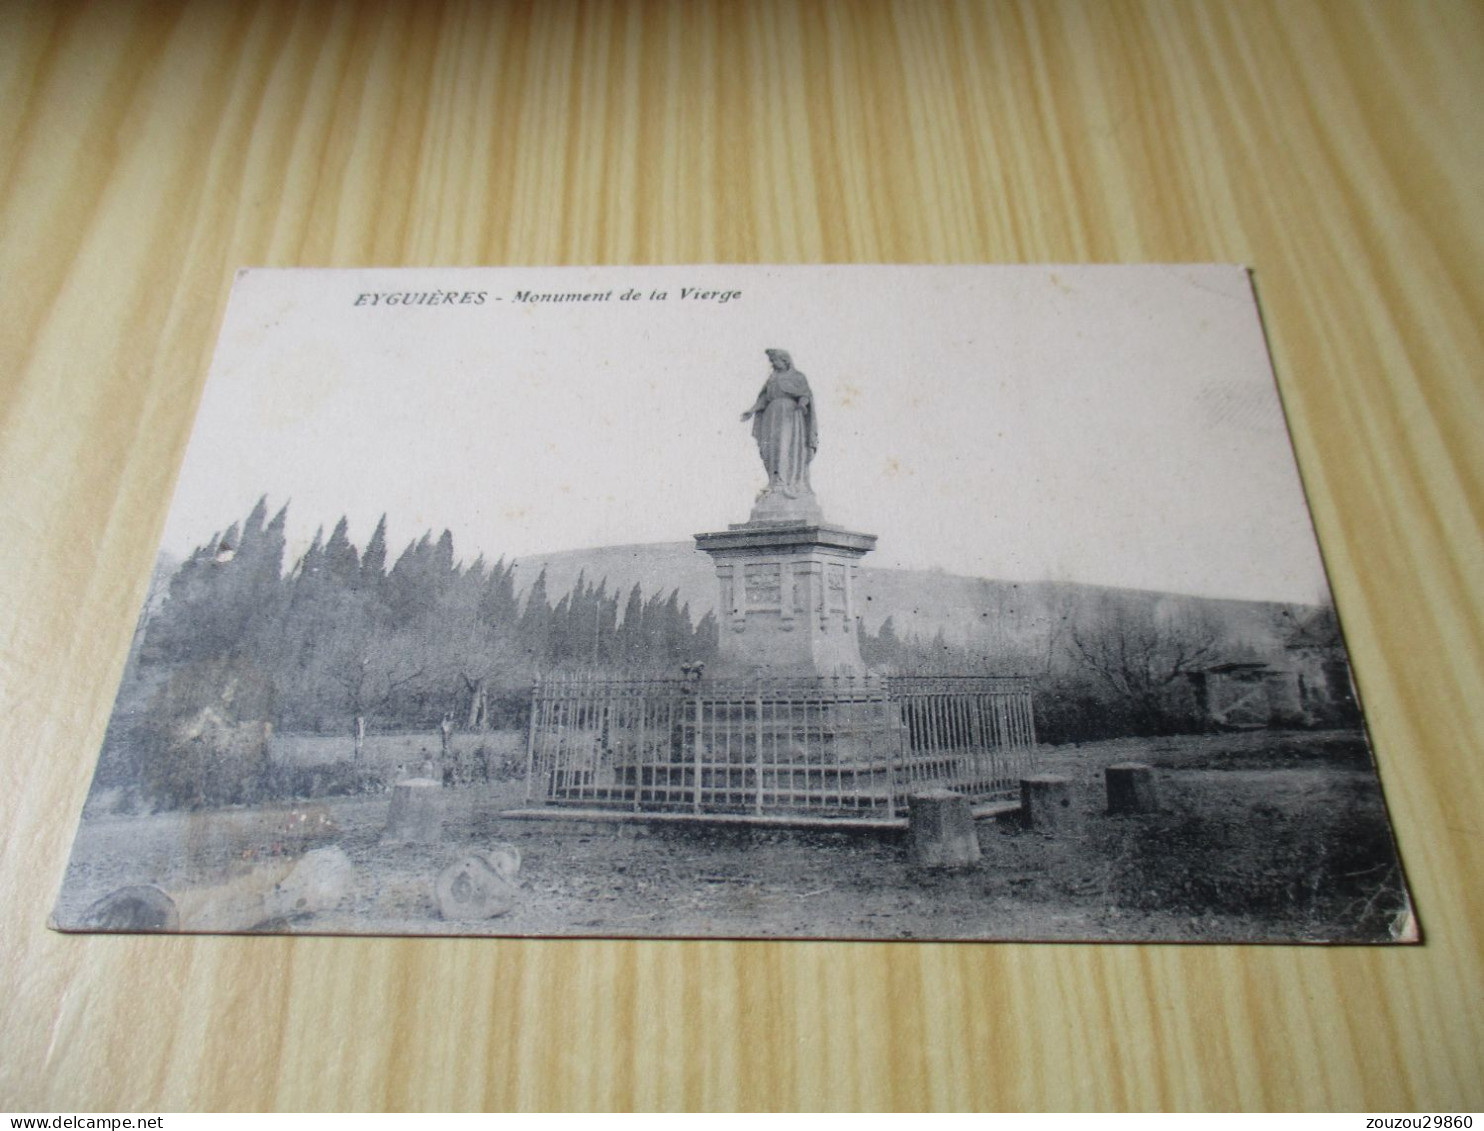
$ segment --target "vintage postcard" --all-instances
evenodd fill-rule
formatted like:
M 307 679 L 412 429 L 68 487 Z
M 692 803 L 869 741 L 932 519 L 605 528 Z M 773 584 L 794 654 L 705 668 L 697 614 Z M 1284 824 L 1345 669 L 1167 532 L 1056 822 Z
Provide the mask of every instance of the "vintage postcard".
M 710 267 L 243 271 L 238 276 L 53 922 L 61 930 L 456 935 L 1373 942 L 1415 941 L 1417 932 L 1247 273 L 1238 266 L 899 267 Z

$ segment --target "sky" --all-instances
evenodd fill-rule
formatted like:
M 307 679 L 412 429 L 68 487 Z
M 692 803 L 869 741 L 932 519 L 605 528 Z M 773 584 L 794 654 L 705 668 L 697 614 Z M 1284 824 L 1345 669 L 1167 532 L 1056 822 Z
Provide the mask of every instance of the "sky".
M 426 530 L 451 529 L 459 557 L 510 557 L 602 545 L 678 541 L 744 521 L 765 476 L 748 426 L 740 421 L 768 374 L 767 347 L 787 349 L 815 392 L 821 438 L 811 477 L 828 521 L 880 537 L 868 564 L 1015 580 L 1062 580 L 1237 598 L 1313 602 L 1327 591 L 1247 272 L 1238 266 L 710 267 L 241 271 L 235 284 L 164 534 L 163 549 L 180 556 L 247 513 L 258 496 L 289 507 L 289 560 L 344 513 L 359 546 L 386 512 L 392 556 Z M 363 296 L 414 293 L 484 294 L 483 301 L 404 305 Z M 603 301 L 555 303 L 520 301 L 520 292 L 609 294 Z

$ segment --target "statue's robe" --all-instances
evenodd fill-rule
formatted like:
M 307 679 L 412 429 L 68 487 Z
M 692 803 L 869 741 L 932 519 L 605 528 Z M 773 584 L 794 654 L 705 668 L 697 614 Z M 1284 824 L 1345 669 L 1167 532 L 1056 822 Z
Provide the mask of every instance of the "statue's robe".
M 812 493 L 809 477 L 809 463 L 818 444 L 817 424 L 812 393 L 803 374 L 790 369 L 770 374 L 753 408 L 752 432 L 769 478 L 769 487 L 791 498 Z M 800 404 L 800 398 L 808 398 L 808 405 Z

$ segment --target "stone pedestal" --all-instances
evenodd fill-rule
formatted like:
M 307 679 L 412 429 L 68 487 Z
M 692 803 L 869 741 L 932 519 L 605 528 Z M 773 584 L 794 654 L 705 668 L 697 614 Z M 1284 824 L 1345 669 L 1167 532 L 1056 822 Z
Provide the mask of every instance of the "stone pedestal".
M 756 521 L 731 526 L 727 531 L 695 535 L 697 547 L 715 562 L 720 590 L 718 609 L 720 643 L 715 675 L 729 679 L 756 675 L 804 677 L 865 674 L 857 638 L 856 575 L 859 559 L 874 548 L 877 537 L 818 522 L 793 520 L 777 522 Z
M 947 790 L 932 790 L 915 794 L 909 798 L 909 858 L 915 866 L 933 869 L 966 868 L 977 864 L 981 858 L 981 850 L 970 805 L 966 796 Z
M 1158 812 L 1159 806 L 1152 765 L 1134 762 L 1128 762 L 1111 765 L 1105 768 L 1105 781 L 1108 813 L 1113 814 Z
M 1078 823 L 1080 816 L 1073 803 L 1071 778 L 1062 775 L 1042 774 L 1021 779 L 1021 800 L 1023 821 L 1027 828 L 1048 833 L 1067 832 Z
M 443 787 L 440 781 L 427 778 L 418 778 L 395 783 L 386 825 L 381 838 L 384 843 L 435 844 L 441 842 L 444 813 Z

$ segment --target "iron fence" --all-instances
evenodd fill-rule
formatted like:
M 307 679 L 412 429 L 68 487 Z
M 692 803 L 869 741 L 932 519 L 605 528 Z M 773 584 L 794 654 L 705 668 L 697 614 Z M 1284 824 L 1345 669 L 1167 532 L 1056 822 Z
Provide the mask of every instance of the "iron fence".
M 904 813 L 907 795 L 922 789 L 947 786 L 980 801 L 1013 797 L 1030 764 L 1035 741 L 1029 681 L 1019 677 L 855 677 L 735 681 L 670 679 L 611 679 L 579 675 L 555 675 L 539 680 L 533 692 L 527 751 L 527 800 L 651 812 L 799 814 L 890 819 Z

